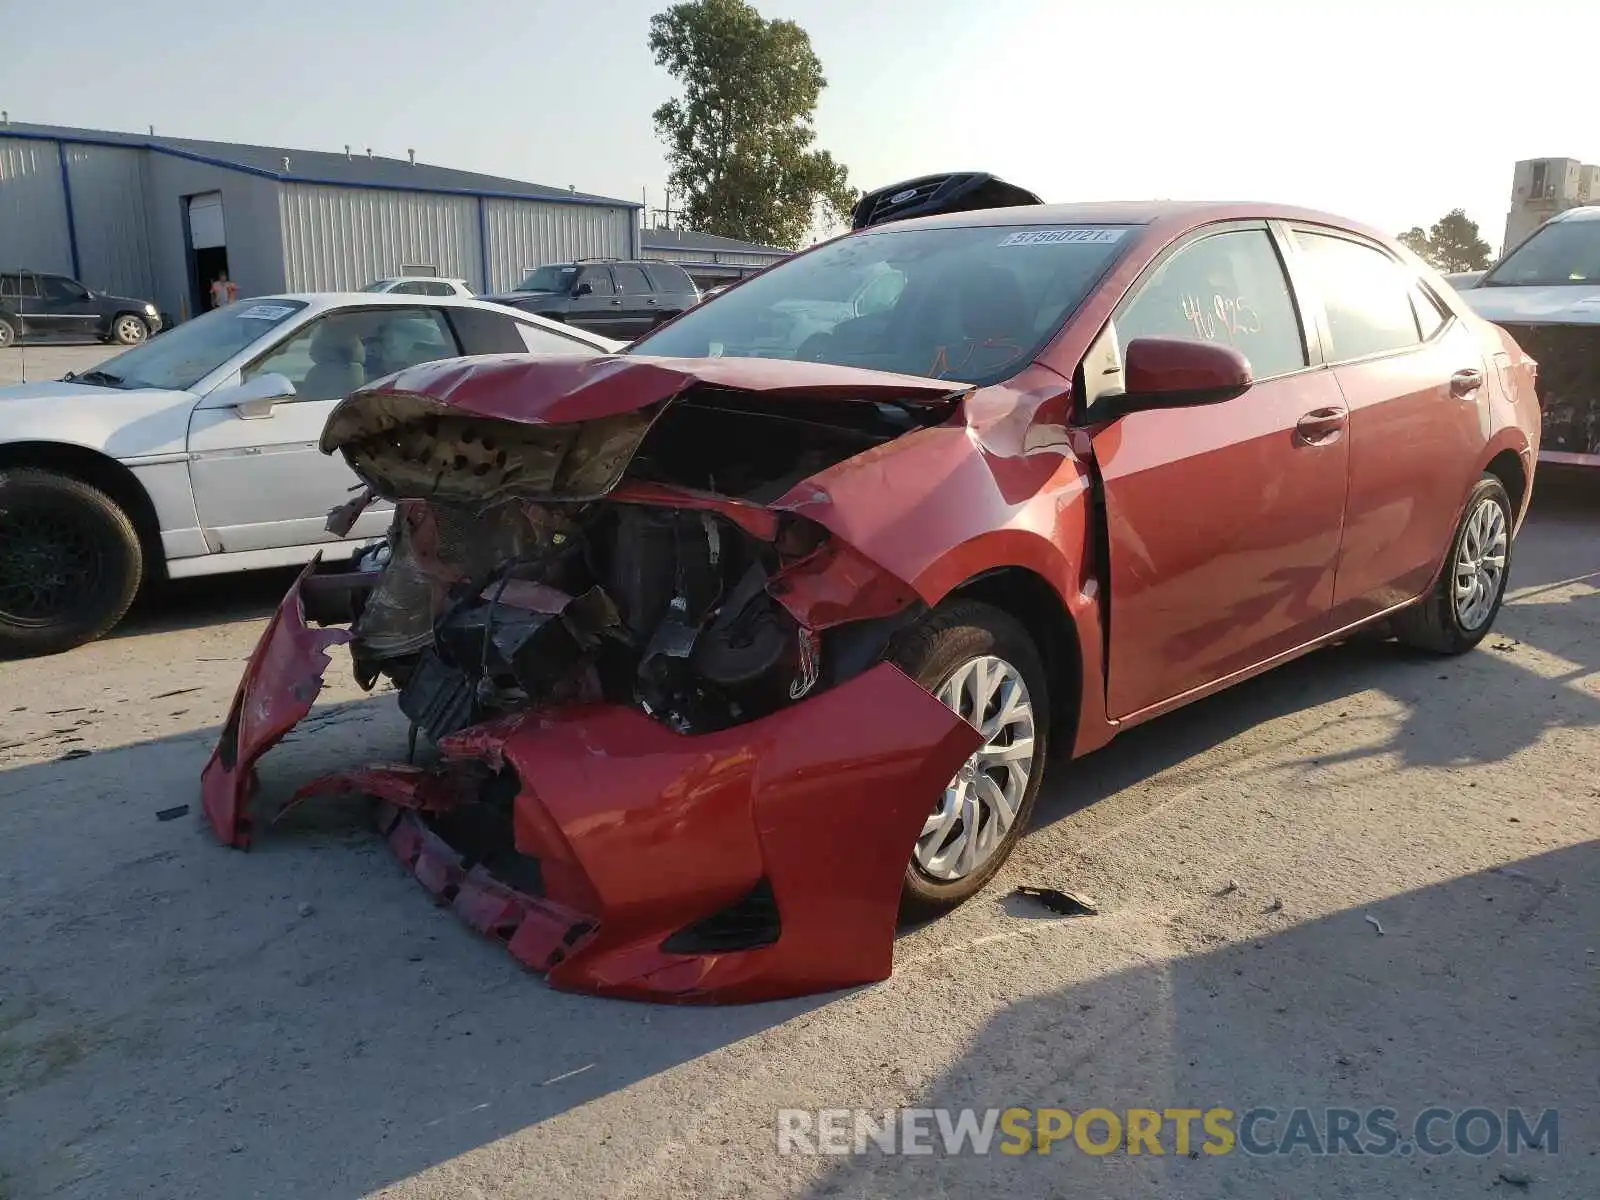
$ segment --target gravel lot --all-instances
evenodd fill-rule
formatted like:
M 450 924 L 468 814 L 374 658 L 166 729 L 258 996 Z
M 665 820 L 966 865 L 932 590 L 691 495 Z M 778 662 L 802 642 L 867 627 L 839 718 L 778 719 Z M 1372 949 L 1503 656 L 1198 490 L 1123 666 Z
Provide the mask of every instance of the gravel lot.
M 145 600 L 115 637 L 58 658 L 0 665 L 0 1198 L 397 1198 L 770 1196 L 1419 1197 L 1600 1195 L 1600 503 L 1544 494 L 1517 550 L 1512 599 L 1483 648 L 1442 664 L 1377 644 L 1336 647 L 1144 728 L 1052 778 L 1032 833 L 995 886 L 947 919 L 902 936 L 891 981 L 842 995 L 737 1009 L 678 1010 L 559 995 L 436 908 L 366 829 L 357 806 L 321 802 L 267 832 L 249 855 L 217 847 L 200 821 L 196 782 L 246 655 L 289 578 L 278 573 L 171 588 Z M 1557 1155 L 1287 1158 L 1085 1155 L 1066 1145 L 1047 1157 L 779 1157 L 773 1146 L 778 1107 L 998 1106 L 1398 1108 L 1404 1118 L 1431 1104 L 1561 1109 Z M 339 657 L 317 713 L 262 764 L 266 804 L 332 765 L 404 753 L 392 695 L 361 696 Z M 1059 920 L 1007 897 L 1018 883 L 1060 885 L 1099 898 L 1102 916 Z

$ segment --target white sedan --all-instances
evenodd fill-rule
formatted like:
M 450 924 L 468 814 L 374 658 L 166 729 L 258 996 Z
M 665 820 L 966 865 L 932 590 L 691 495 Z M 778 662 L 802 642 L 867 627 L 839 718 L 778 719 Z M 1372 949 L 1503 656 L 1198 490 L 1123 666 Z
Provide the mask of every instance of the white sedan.
M 466 281 L 461 279 L 429 276 L 406 276 L 378 279 L 361 290 L 367 293 L 373 293 L 420 296 L 447 296 L 472 297 L 474 293 Z
M 328 415 L 341 398 L 367 383 L 418 363 L 466 355 L 512 353 L 600 355 L 620 349 L 620 343 L 504 307 L 468 299 L 351 293 L 287 295 L 250 299 L 206 314 L 90 370 L 55 381 L 0 388 L 0 656 L 56 652 L 99 637 L 117 625 L 145 579 L 187 577 L 303 563 L 320 551 L 330 558 L 350 555 L 387 529 L 392 510 L 383 504 L 369 508 L 342 539 L 326 531 L 328 513 L 349 499 L 359 484 L 341 457 L 321 455 L 317 444 Z

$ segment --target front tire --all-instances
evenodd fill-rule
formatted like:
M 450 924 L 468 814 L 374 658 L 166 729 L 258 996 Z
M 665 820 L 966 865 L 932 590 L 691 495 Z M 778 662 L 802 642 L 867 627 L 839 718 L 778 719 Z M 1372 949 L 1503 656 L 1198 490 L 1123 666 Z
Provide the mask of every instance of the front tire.
M 0 656 L 30 656 L 60 652 L 102 637 L 122 619 L 137 593 L 143 576 L 143 554 L 137 532 L 126 514 L 107 494 L 79 480 L 44 470 L 0 470 Z
M 978 892 L 1002 866 L 1029 824 L 1047 762 L 1050 711 L 1047 678 L 1039 651 L 1025 629 L 1007 613 L 978 601 L 960 600 L 940 608 L 896 640 L 888 659 L 988 736 L 988 741 L 961 767 L 931 809 L 907 867 L 901 901 L 901 919 L 916 920 L 947 912 Z
M 1486 474 L 1476 484 L 1467 502 L 1436 585 L 1425 598 L 1392 618 L 1394 634 L 1403 645 L 1435 654 L 1456 655 L 1472 649 L 1487 635 L 1502 605 L 1511 567 L 1511 534 L 1513 518 L 1511 502 L 1500 479 Z
M 17 341 L 17 330 L 10 320 L 4 317 L 0 317 L 0 349 L 8 348 Z
M 122 314 L 115 318 L 112 324 L 112 340 L 121 345 L 130 346 L 142 344 L 149 336 L 149 325 L 139 316 L 132 314 Z

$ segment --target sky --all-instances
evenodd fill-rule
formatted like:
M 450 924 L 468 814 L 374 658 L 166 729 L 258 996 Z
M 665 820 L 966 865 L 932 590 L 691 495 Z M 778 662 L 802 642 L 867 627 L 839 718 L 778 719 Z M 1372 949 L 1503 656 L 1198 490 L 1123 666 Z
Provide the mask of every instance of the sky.
M 1600 136 L 1589 50 L 1600 31 L 1600 12 L 1576 0 L 1345 0 L 1342 5 L 1275 0 L 756 0 L 763 15 L 793 19 L 807 29 L 830 82 L 817 111 L 818 139 L 865 189 L 940 170 L 990 170 L 1053 201 L 1154 198 L 1267 200 L 1324 209 L 1397 233 L 1462 206 L 1498 248 L 1516 159 L 1563 156 L 1600 163 Z M 648 20 L 667 0 L 159 0 L 131 8 L 103 0 L 0 0 L 0 106 L 15 121 L 137 131 L 304 149 L 365 151 L 537 182 L 662 205 L 667 170 L 650 114 L 675 88 L 647 51 Z

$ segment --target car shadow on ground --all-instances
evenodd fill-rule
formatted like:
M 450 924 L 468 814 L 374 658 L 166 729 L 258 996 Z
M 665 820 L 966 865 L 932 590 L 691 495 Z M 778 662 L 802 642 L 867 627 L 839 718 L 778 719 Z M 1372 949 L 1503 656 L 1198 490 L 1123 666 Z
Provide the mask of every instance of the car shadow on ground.
M 1086 1153 L 1069 1136 L 1049 1153 L 1001 1154 L 1001 1133 L 987 1155 L 946 1155 L 935 1118 L 925 1120 L 935 1152 L 917 1157 L 884 1154 L 872 1146 L 826 1170 L 805 1193 L 808 1197 L 1016 1196 L 1125 1198 L 1425 1196 L 1448 1200 L 1477 1194 L 1600 1195 L 1600 1108 L 1594 1099 L 1596 946 L 1600 944 L 1600 842 L 1585 842 L 1289 926 L 1244 893 L 1211 900 L 1215 920 L 1237 929 L 1241 912 L 1257 933 L 1193 956 L 1166 958 L 1009 1005 L 981 1030 L 960 1059 L 909 1103 L 925 1108 L 1148 1109 L 1276 1109 L 1278 1116 L 1253 1127 L 1252 1147 L 1281 1145 L 1295 1107 L 1312 1108 L 1320 1139 L 1327 1139 L 1326 1108 L 1392 1108 L 1405 1143 L 1419 1114 L 1435 1105 L 1455 1110 L 1524 1108 L 1533 1129 L 1542 1109 L 1558 1109 L 1553 1153 L 1427 1155 L 1416 1150 L 1316 1158 L 1305 1148 L 1289 1154 L 1204 1153 L 1205 1132 L 1197 1118 L 1190 1153 L 1177 1153 L 1175 1122 L 1163 1123 L 1160 1155 L 1129 1153 L 1125 1136 L 1108 1154 Z M 1493 948 L 1488 971 L 1457 969 L 1463 960 L 1482 964 L 1484 944 Z M 1451 1137 L 1452 1120 L 1427 1128 L 1434 1143 Z M 1091 1147 L 1107 1142 L 1107 1124 L 1088 1129 Z M 1189 932 L 1205 933 L 1205 910 L 1188 917 Z M 1469 1144 L 1481 1145 L 1489 1127 L 1479 1122 L 1468 1133 Z
M 1366 759 L 1388 774 L 1409 766 L 1483 765 L 1504 760 L 1555 730 L 1600 726 L 1600 699 L 1563 685 L 1600 669 L 1600 496 L 1592 484 L 1540 491 L 1529 523 L 1537 522 L 1538 536 L 1519 538 L 1506 604 L 1478 650 L 1455 659 L 1409 652 L 1392 641 L 1354 640 L 1316 652 L 1120 735 L 1106 747 L 1057 772 L 1040 796 L 1033 827 L 1050 824 L 1165 772 L 1164 781 L 1176 785 L 1211 778 L 1214 766 L 1177 769 L 1206 751 L 1258 725 L 1370 691 L 1381 692 L 1401 708 L 1387 737 L 1352 750 L 1326 751 L 1319 747 L 1337 736 L 1340 722 L 1371 719 L 1341 711 L 1284 733 L 1301 745 L 1307 768 Z M 1564 609 L 1558 622 L 1549 618 L 1556 603 Z M 1483 707 L 1493 706 L 1494 720 L 1482 720 Z
M 6 835 L 0 842 L 0 902 L 6 942 L 0 974 L 0 1176 L 13 1200 L 40 1195 L 205 1197 L 270 1194 L 276 1197 L 358 1196 L 804 1013 L 830 997 L 710 1011 L 624 1003 L 552 992 L 499 947 L 434 906 L 371 830 L 362 802 L 316 801 L 263 831 L 248 854 L 221 847 L 203 821 L 196 787 L 215 729 L 0 772 Z M 272 812 L 301 780 L 361 758 L 399 761 L 405 753 L 404 728 L 391 695 L 320 707 L 265 762 L 261 811 Z
M 274 612 L 303 567 L 291 567 L 155 582 L 143 589 L 127 616 L 107 637 L 120 638 L 201 628 L 219 623 L 267 618 Z

